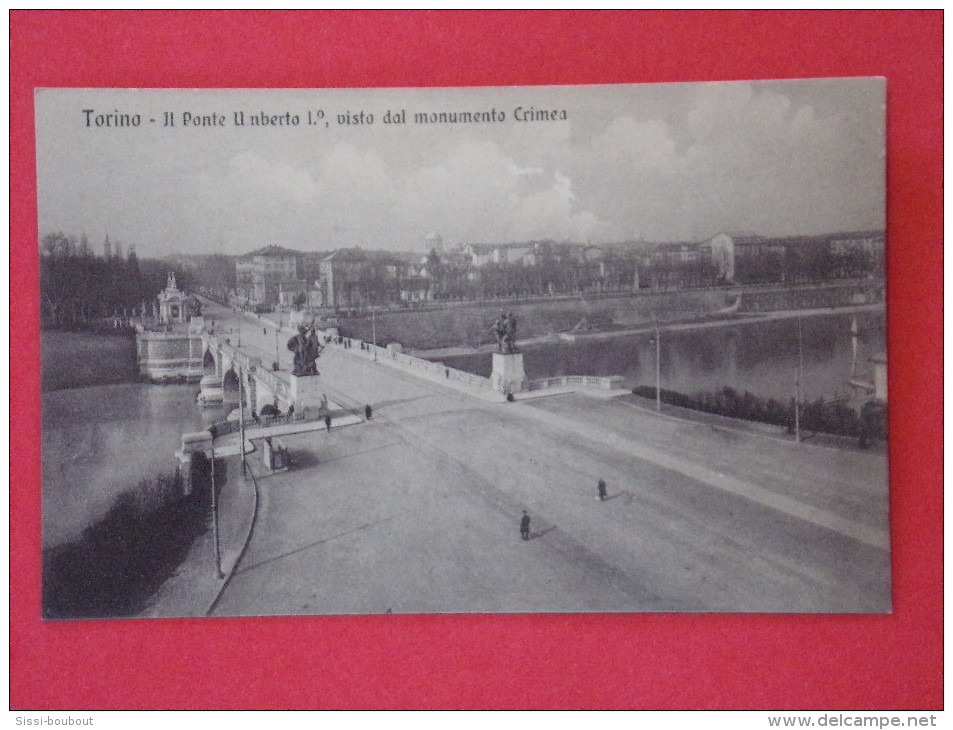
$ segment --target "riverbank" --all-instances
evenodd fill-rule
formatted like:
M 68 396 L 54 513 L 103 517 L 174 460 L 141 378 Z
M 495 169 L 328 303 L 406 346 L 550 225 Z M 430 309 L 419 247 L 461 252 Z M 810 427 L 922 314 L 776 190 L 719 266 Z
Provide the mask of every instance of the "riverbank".
M 874 313 L 885 311 L 885 304 L 867 304 L 830 308 L 822 308 L 803 310 L 790 310 L 760 313 L 738 313 L 660 324 L 649 322 L 633 327 L 581 329 L 519 339 L 519 347 L 530 347 L 567 342 L 580 342 L 617 339 L 634 336 L 653 334 L 657 328 L 660 332 L 682 332 L 794 319 L 801 317 L 808 318 L 835 314 Z M 460 346 L 426 349 L 407 348 L 407 352 L 417 357 L 434 360 L 442 358 L 491 353 L 497 350 L 496 343 L 486 343 L 475 347 Z

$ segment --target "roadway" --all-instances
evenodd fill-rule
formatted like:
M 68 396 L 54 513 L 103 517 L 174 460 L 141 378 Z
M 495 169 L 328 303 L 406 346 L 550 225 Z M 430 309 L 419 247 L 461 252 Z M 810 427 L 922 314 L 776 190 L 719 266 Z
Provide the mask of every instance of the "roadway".
M 296 465 L 291 471 L 265 476 L 253 457 L 261 501 L 250 543 L 214 608 L 214 615 L 338 614 L 464 612 L 770 611 L 775 612 L 888 612 L 890 608 L 887 467 L 884 455 L 801 444 L 655 413 L 626 398 L 601 401 L 573 395 L 493 404 L 376 362 L 360 350 L 327 347 L 318 362 L 323 387 L 333 399 L 356 408 L 372 404 L 374 419 L 350 426 L 282 436 Z M 205 316 L 220 328 L 241 328 L 241 347 L 274 359 L 276 336 L 271 324 L 209 306 Z M 290 367 L 287 330 L 276 337 L 281 368 Z M 520 540 L 518 525 L 523 509 L 531 515 L 531 540 Z M 598 478 L 607 480 L 609 497 L 604 503 L 595 497 Z

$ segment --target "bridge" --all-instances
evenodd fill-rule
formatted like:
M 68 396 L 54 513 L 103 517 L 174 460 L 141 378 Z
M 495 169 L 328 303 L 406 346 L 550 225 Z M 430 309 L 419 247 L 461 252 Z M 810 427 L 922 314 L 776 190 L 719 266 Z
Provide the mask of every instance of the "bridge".
M 246 335 L 246 348 L 241 348 L 239 331 L 216 334 L 207 328 L 203 317 L 195 317 L 190 328 L 192 337 L 200 335 L 203 373 L 198 401 L 200 405 L 238 404 L 241 394 L 243 405 L 258 412 L 269 403 L 285 413 L 293 405 L 295 414 L 324 415 L 315 409 L 327 394 L 312 376 L 299 377 L 292 374 L 284 342 L 293 332 L 289 329 L 283 331 L 271 322 L 276 344 L 274 357 L 265 354 L 258 337 Z M 341 343 L 336 329 L 317 330 L 319 340 L 329 346 L 340 346 L 352 356 L 359 357 L 464 391 L 483 399 L 500 402 L 510 391 L 530 393 L 535 397 L 580 391 L 594 396 L 613 397 L 629 393 L 621 376 L 561 376 L 529 381 L 523 378 L 518 387 L 511 387 L 512 378 L 504 378 L 498 372 L 487 378 L 403 353 L 399 345 L 383 347 L 352 337 Z M 270 338 L 264 325 L 262 336 Z

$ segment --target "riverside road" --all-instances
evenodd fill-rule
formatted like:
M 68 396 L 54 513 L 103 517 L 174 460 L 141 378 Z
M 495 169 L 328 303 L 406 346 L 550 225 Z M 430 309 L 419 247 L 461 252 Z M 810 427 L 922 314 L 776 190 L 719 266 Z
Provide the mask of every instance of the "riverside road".
M 577 394 L 494 403 L 393 368 L 357 348 L 329 346 L 317 362 L 323 388 L 333 401 L 362 414 L 365 403 L 373 406 L 373 419 L 331 429 L 313 430 L 282 436 L 295 464 L 290 471 L 265 476 L 260 460 L 249 457 L 259 490 L 259 508 L 249 544 L 214 606 L 214 615 L 337 614 L 469 612 L 767 611 L 774 612 L 888 612 L 891 606 L 886 457 L 882 454 L 793 442 L 754 429 L 682 419 L 641 406 L 635 397 L 600 400 Z M 204 313 L 218 331 L 241 329 L 241 346 L 269 363 L 277 351 L 282 369 L 289 370 L 288 329 L 276 335 L 272 324 L 210 305 Z M 531 516 L 530 540 L 520 540 L 519 524 L 523 509 Z M 596 498 L 599 478 L 608 484 L 608 500 Z

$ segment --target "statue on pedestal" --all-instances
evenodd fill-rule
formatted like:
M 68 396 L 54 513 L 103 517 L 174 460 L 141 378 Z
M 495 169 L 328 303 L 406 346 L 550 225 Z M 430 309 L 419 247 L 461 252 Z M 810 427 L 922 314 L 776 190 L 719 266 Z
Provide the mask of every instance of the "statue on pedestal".
M 501 310 L 500 315 L 489 331 L 497 337 L 498 351 L 501 354 L 513 354 L 518 352 L 515 344 L 516 336 L 516 318 L 512 311 L 506 312 Z
M 288 350 L 294 352 L 293 375 L 297 376 L 318 375 L 319 373 L 316 367 L 316 361 L 323 349 L 319 342 L 313 323 L 310 328 L 299 324 L 298 333 L 288 341 L 287 346 Z

